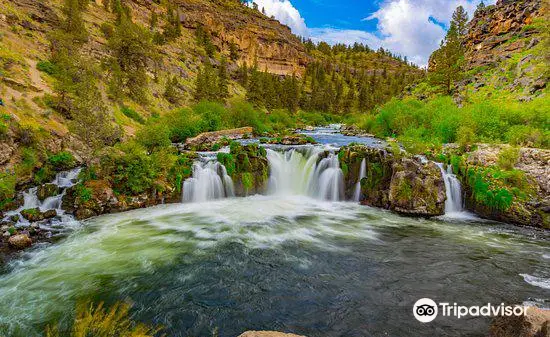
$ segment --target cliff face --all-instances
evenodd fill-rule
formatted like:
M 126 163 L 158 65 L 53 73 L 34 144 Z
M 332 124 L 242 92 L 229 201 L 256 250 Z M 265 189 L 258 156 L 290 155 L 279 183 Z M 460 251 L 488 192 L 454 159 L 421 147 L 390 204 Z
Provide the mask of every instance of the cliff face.
M 471 21 L 465 43 L 466 49 L 465 58 L 467 62 L 466 68 L 471 69 L 477 67 L 494 65 L 503 60 L 510 58 L 513 54 L 532 47 L 540 41 L 536 36 L 539 31 L 532 25 L 536 19 L 542 17 L 542 0 L 500 0 L 493 6 L 489 6 L 482 10 L 478 10 Z
M 259 70 L 266 70 L 272 74 L 287 75 L 298 74 L 302 73 L 310 59 L 303 45 L 297 37 L 293 35 L 288 27 L 280 24 L 277 20 L 269 18 L 257 11 L 231 2 L 179 1 L 178 6 L 181 12 L 180 17 L 183 27 L 194 30 L 201 25 L 207 27 L 213 38 L 213 43 L 221 50 L 227 50 L 230 44 L 234 43 L 238 46 L 239 64 L 246 62 L 249 66 L 257 62 Z

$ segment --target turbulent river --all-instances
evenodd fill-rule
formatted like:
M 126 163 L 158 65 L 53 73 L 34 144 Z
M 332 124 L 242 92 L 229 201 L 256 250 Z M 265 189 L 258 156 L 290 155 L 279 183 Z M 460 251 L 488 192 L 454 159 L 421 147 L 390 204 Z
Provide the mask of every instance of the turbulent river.
M 351 202 L 336 201 L 337 187 L 316 186 L 316 192 L 306 193 L 307 188 L 295 188 L 302 180 L 280 182 L 284 177 L 293 173 L 272 167 L 271 195 L 221 199 L 160 206 L 118 214 L 101 216 L 84 222 L 56 244 L 36 247 L 0 269 L 0 336 L 38 336 L 48 321 L 69 319 L 77 301 L 89 298 L 109 304 L 122 300 L 134 303 L 132 315 L 138 321 L 163 325 L 168 336 L 211 336 L 215 330 L 219 336 L 236 336 L 246 330 L 277 330 L 313 336 L 482 336 L 487 335 L 489 320 L 484 318 L 462 319 L 439 317 L 430 324 L 417 323 L 412 314 L 412 306 L 417 299 L 428 296 L 438 302 L 457 302 L 463 305 L 482 305 L 488 303 L 533 303 L 546 307 L 550 298 L 550 233 L 483 221 L 467 214 L 432 219 L 410 218 Z M 329 176 L 338 178 L 338 170 L 333 170 L 318 181 L 333 182 Z M 325 188 L 323 198 L 316 198 L 320 189 Z M 319 132 L 319 140 L 328 137 L 324 132 Z

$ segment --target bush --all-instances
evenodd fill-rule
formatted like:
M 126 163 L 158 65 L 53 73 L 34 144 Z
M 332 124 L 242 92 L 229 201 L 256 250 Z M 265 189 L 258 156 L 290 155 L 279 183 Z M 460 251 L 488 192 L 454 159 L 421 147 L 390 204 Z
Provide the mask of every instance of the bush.
M 49 61 L 41 61 L 37 63 L 36 68 L 40 71 L 52 76 L 58 73 L 59 71 L 58 67 L 53 63 Z
M 49 157 L 48 159 L 48 163 L 57 171 L 68 170 L 74 167 L 76 162 L 74 156 L 70 153 L 66 151 L 63 151 Z
M 145 121 L 143 117 L 137 112 L 131 108 L 130 107 L 122 106 L 121 109 L 121 111 L 124 115 L 141 124 L 145 124 Z
M 16 182 L 16 178 L 15 174 L 8 172 L 0 172 L 0 205 L 7 200 L 12 199 L 15 195 Z
M 169 136 L 172 142 L 184 142 L 188 138 L 196 136 L 201 130 L 201 125 L 202 121 L 200 117 L 195 114 L 193 110 L 187 108 L 183 108 L 175 111 L 162 118 L 160 122 L 165 124 L 169 129 Z
M 155 124 L 151 125 L 147 125 L 139 130 L 136 136 L 136 141 L 140 144 L 144 146 L 150 153 L 162 148 L 168 147 L 171 145 L 170 136 L 170 131 L 168 127 L 163 124 Z
M 201 122 L 199 128 L 201 132 L 208 131 L 216 131 L 222 129 L 222 118 L 227 115 L 225 108 L 220 103 L 207 101 L 202 101 L 193 107 L 193 111 L 201 118 Z M 225 125 L 231 127 L 230 121 L 225 120 Z
M 511 147 L 500 151 L 497 162 L 499 167 L 505 170 L 512 170 L 517 162 L 519 158 L 519 149 L 517 148 Z
M 155 180 L 158 176 L 158 168 L 151 156 L 148 156 L 145 148 L 135 142 L 121 143 L 116 149 L 120 151 L 114 151 L 106 155 L 102 160 L 102 173 L 105 178 L 112 180 L 113 190 L 118 193 L 128 195 L 134 195 L 142 193 L 152 188 Z

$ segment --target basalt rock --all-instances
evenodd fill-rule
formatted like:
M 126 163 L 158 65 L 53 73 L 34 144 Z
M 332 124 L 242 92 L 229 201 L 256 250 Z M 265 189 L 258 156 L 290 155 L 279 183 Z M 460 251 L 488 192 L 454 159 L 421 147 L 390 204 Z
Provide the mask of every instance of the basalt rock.
M 550 337 L 550 310 L 546 310 L 533 307 L 529 307 L 525 315 L 519 316 L 513 316 L 507 317 L 503 316 L 495 318 L 492 323 L 489 330 L 489 337 Z
M 471 69 L 477 67 L 494 65 L 503 59 L 510 58 L 513 54 L 525 49 L 534 42 L 529 37 L 537 32 L 533 29 L 525 29 L 526 26 L 532 23 L 535 18 L 542 16 L 541 0 L 532 0 L 528 1 L 498 1 L 496 5 L 487 7 L 481 11 L 477 11 L 469 24 L 469 30 L 465 39 L 466 55 L 465 59 L 467 60 L 466 68 Z
M 269 173 L 269 166 L 265 149 L 255 144 L 251 144 L 243 146 L 234 144 L 231 148 L 231 153 L 220 155 L 218 158 L 222 164 L 226 167 L 228 173 L 233 180 L 236 196 L 245 196 L 264 193 L 266 191 Z
M 9 237 L 8 242 L 10 246 L 11 247 L 20 250 L 24 249 L 31 246 L 32 245 L 32 241 L 30 237 L 26 234 L 20 234 Z
M 433 161 L 423 161 L 418 158 L 404 158 L 395 162 L 392 167 L 393 171 L 389 193 L 390 209 L 400 213 L 423 216 L 428 216 L 443 215 L 446 197 L 445 186 L 440 170 Z
M 49 197 L 52 197 L 60 194 L 62 189 L 58 186 L 54 184 L 45 184 L 37 187 L 37 196 L 40 201 L 43 201 Z
M 26 219 L 31 222 L 35 222 L 53 218 L 57 216 L 57 212 L 54 210 L 48 210 L 44 212 L 43 212 L 38 208 L 35 208 L 31 209 L 27 209 L 23 210 L 20 212 L 22 216 Z
M 347 200 L 352 198 L 358 181 L 361 187 L 361 203 L 370 206 L 390 209 L 400 213 L 419 216 L 435 216 L 444 214 L 444 206 L 446 198 L 444 181 L 439 169 L 433 162 L 424 161 L 419 158 L 412 158 L 393 155 L 384 149 L 378 149 L 357 145 L 358 146 L 343 147 L 339 153 L 340 165 L 344 174 L 345 191 Z M 365 159 L 366 169 L 366 176 L 359 181 L 360 165 Z
M 185 149 L 190 150 L 195 150 L 208 149 L 218 142 L 223 139 L 233 140 L 245 138 L 251 136 L 253 132 L 253 128 L 249 127 L 243 127 L 243 128 L 223 130 L 219 131 L 209 132 L 202 133 L 197 136 L 193 138 L 189 138 L 185 143 Z
M 518 154 L 518 161 L 513 165 L 514 173 L 507 179 L 500 179 L 501 175 L 490 174 L 491 170 L 503 170 L 498 167 L 498 159 L 501 152 L 509 148 L 509 145 L 495 145 L 479 144 L 476 150 L 464 155 L 465 159 L 459 173 L 465 193 L 466 208 L 485 218 L 504 222 L 550 229 L 550 150 L 529 148 L 520 148 Z M 475 190 L 482 184 L 488 185 L 491 192 L 488 199 Z M 514 193 L 518 187 L 522 189 L 521 193 Z M 495 201 L 504 201 L 495 205 Z

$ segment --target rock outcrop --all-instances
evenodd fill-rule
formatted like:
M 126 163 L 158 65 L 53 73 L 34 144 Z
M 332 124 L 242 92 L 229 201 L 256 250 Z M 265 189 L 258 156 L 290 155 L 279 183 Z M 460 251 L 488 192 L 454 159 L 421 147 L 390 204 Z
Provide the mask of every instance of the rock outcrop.
M 529 39 L 536 31 L 534 28 L 524 28 L 533 23 L 534 19 L 542 15 L 541 0 L 517 1 L 500 0 L 493 6 L 487 6 L 484 10 L 478 10 L 469 24 L 469 30 L 466 39 L 466 58 L 467 62 L 466 67 L 470 69 L 483 66 L 492 66 L 505 59 L 510 58 L 513 54 L 526 49 L 531 44 L 535 44 L 540 41 Z
M 445 185 L 440 170 L 433 162 L 423 160 L 417 157 L 396 156 L 383 149 L 376 149 L 363 146 L 351 146 L 342 148 L 339 154 L 340 164 L 344 173 L 345 185 L 345 191 L 347 199 L 351 199 L 356 187 L 360 182 L 361 190 L 361 202 L 366 205 L 388 209 L 404 214 L 416 216 L 435 216 L 444 214 L 444 207 L 446 198 Z M 366 166 L 366 176 L 359 181 L 360 167 L 364 158 Z
M 489 333 L 489 337 L 546 337 L 550 336 L 550 310 L 546 310 L 533 307 L 529 307 L 525 315 L 522 316 L 498 317 L 494 319 L 490 327 Z
M 219 131 L 201 133 L 195 137 L 186 140 L 184 148 L 188 150 L 198 150 L 209 149 L 215 144 L 223 140 L 233 140 L 251 137 L 254 131 L 252 127 L 243 127 L 243 128 L 223 130 Z
M 27 209 L 23 210 L 20 212 L 22 216 L 30 222 L 35 222 L 53 218 L 57 216 L 57 212 L 54 210 L 48 210 L 44 212 L 43 212 L 38 208 L 34 208 L 32 209 Z
M 509 145 L 495 145 L 479 144 L 476 150 L 463 155 L 457 172 L 461 180 L 465 193 L 466 208 L 485 218 L 522 225 L 544 228 L 550 228 L 550 150 L 527 148 L 519 148 L 517 160 L 510 169 L 504 170 L 498 166 L 499 157 L 503 151 L 511 149 Z

